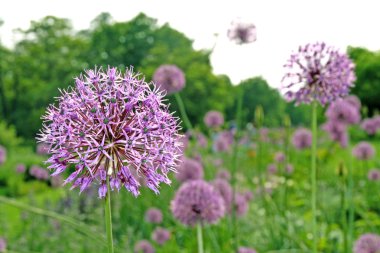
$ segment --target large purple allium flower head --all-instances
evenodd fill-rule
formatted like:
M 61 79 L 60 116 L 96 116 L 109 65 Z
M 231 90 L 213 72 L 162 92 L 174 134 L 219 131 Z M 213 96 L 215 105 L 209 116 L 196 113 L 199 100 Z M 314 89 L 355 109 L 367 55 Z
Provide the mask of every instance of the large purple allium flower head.
M 361 118 L 359 109 L 350 103 L 346 100 L 341 99 L 331 103 L 326 112 L 326 116 L 329 120 L 330 121 L 338 122 L 344 124 L 350 125 L 359 123 L 360 119 Z
M 202 164 L 198 161 L 194 159 L 183 157 L 183 161 L 178 169 L 178 173 L 176 175 L 177 180 L 181 182 L 183 182 L 193 180 L 202 179 L 204 175 L 203 168 Z
M 162 228 L 159 227 L 155 229 L 152 234 L 152 238 L 157 244 L 161 245 L 165 244 L 165 242 L 169 240 L 171 236 L 171 234 L 169 230 Z
M 1 237 L 0 238 L 0 252 L 6 252 L 6 250 L 7 244 L 5 239 Z
M 4 162 L 5 164 L 7 153 L 5 147 L 4 147 L 0 145 L 0 164 L 1 166 Z
M 237 20 L 232 21 L 229 29 L 227 33 L 227 35 L 231 41 L 233 41 L 238 44 L 247 44 L 256 41 L 257 37 L 257 35 L 256 26 L 252 23 L 246 22 L 240 19 L 235 19 Z
M 360 142 L 353 148 L 352 153 L 357 159 L 362 160 L 368 160 L 372 158 L 375 154 L 375 150 L 373 146 L 370 143 L 363 141 L 361 142 Z
M 220 126 L 223 125 L 224 121 L 224 117 L 222 113 L 217 111 L 208 111 L 204 117 L 204 122 L 207 127 L 215 128 Z
M 312 135 L 311 131 L 305 128 L 300 128 L 296 130 L 297 131 L 293 134 L 292 141 L 293 145 L 298 149 L 305 149 L 311 147 L 312 141 Z
M 370 171 L 369 169 L 368 175 L 368 179 L 371 181 L 380 181 L 380 170 L 378 169 L 371 169 Z
M 309 103 L 313 101 L 318 101 L 323 105 L 336 99 L 347 95 L 356 78 L 354 72 L 354 63 L 348 58 L 347 54 L 343 53 L 332 47 L 328 46 L 324 43 L 314 43 L 299 47 L 298 52 L 292 54 L 287 62 L 284 66 L 287 70 L 282 80 L 282 87 L 286 95 L 289 100 L 295 100 L 297 104 L 304 103 Z
M 230 209 L 231 203 L 232 205 L 233 193 L 232 188 L 228 181 L 227 181 L 223 179 L 215 179 L 212 183 L 213 186 L 215 190 L 219 192 L 219 193 L 222 197 L 224 201 L 225 207 L 225 208 L 228 212 Z
M 375 234 L 371 234 L 367 233 L 369 234 L 364 234 L 359 237 L 357 241 L 356 240 L 354 246 L 353 251 L 355 253 L 376 253 L 380 252 L 380 236 Z
M 161 90 L 166 91 L 168 95 L 169 94 L 175 93 L 180 91 L 184 88 L 185 84 L 185 76 L 182 70 L 175 65 L 161 65 L 155 72 L 153 76 L 153 80 Z
M 149 241 L 145 240 L 139 240 L 135 245 L 134 249 L 134 253 L 154 253 L 155 251 L 155 250 Z
M 225 215 L 225 208 L 223 199 L 217 191 L 208 183 L 202 180 L 193 180 L 185 183 L 180 187 L 171 203 L 171 209 L 174 216 L 177 219 L 182 223 L 186 225 L 193 226 L 199 223 L 206 223 L 211 224 L 215 223 Z
M 108 176 L 112 190 L 118 190 L 123 186 L 135 196 L 139 194 L 140 184 L 136 178 L 143 178 L 149 188 L 158 194 L 160 183 L 171 184 L 166 174 L 171 171 L 175 171 L 181 152 L 178 132 L 179 128 L 178 120 L 168 110 L 168 106 L 162 103 L 164 96 L 154 85 L 146 83 L 143 78 L 139 78 L 139 74 L 135 74 L 131 68 L 122 73 L 115 68 L 109 68 L 105 72 L 101 69 L 88 70 L 85 75 L 75 79 L 75 87 L 61 92 L 57 105 L 50 105 L 43 117 L 44 123 L 38 141 L 49 144 L 51 157 L 46 161 L 50 164 L 49 169 L 53 170 L 52 176 L 56 176 L 67 170 L 70 164 L 75 164 L 75 171 L 65 180 L 65 184 L 72 183 L 72 188 L 80 187 L 80 193 L 97 181 L 99 185 L 99 198 L 105 198 L 107 191 L 106 182 Z
M 330 139 L 333 141 L 340 143 L 341 147 L 346 147 L 348 143 L 348 136 L 346 124 L 343 123 L 338 121 L 332 120 L 334 121 L 329 121 L 322 125 L 322 129 L 329 133 Z
M 239 253 L 257 253 L 256 250 L 250 248 L 244 247 L 239 247 L 238 252 Z
M 156 208 L 150 208 L 146 211 L 145 216 L 145 220 L 148 222 L 157 224 L 161 223 L 163 219 L 163 215 L 160 209 Z

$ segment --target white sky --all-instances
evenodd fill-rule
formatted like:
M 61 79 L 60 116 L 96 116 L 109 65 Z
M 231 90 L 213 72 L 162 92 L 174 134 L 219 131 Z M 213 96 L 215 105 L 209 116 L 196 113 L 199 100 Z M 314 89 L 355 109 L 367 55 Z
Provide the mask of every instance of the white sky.
M 0 17 L 5 23 L 0 29 L 1 40 L 9 47 L 18 39 L 11 30 L 17 28 L 27 28 L 32 20 L 38 20 L 47 15 L 51 15 L 71 19 L 75 30 L 88 28 L 92 19 L 102 12 L 109 12 L 116 21 L 128 21 L 141 11 L 156 19 L 161 24 L 167 22 L 174 28 L 184 33 L 194 41 L 194 48 L 211 48 L 217 43 L 211 58 L 215 74 L 227 74 L 235 84 L 246 78 L 259 75 L 267 79 L 271 86 L 278 87 L 283 71 L 282 67 L 292 50 L 296 50 L 298 46 L 309 42 L 324 41 L 329 44 L 345 50 L 348 45 L 365 47 L 372 50 L 380 50 L 380 1 L 376 0 L 240 0 L 229 1 L 225 0 L 194 0 L 190 1 L 176 0 L 91 0 L 0 0 Z M 257 28 L 258 41 L 250 45 L 238 46 L 227 40 L 226 33 L 230 23 L 236 16 L 254 22 Z M 220 34 L 216 40 L 215 33 Z

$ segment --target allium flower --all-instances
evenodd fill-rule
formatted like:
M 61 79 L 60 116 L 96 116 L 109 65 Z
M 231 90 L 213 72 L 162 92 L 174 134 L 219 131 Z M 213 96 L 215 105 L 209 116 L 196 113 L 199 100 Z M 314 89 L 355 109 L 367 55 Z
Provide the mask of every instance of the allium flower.
M 162 228 L 158 227 L 160 228 L 157 228 L 153 231 L 152 238 L 157 244 L 162 245 L 167 241 L 169 240 L 171 235 L 169 230 Z
M 282 152 L 276 152 L 274 156 L 275 161 L 279 163 L 283 162 L 285 159 L 285 154 Z
M 36 147 L 36 153 L 40 155 L 45 155 L 49 154 L 49 150 L 50 146 L 45 143 L 38 143 Z
M 298 149 L 305 149 L 311 147 L 312 141 L 312 135 L 311 131 L 305 128 L 300 128 L 296 130 L 297 131 L 293 134 L 292 141 L 293 145 Z
M 216 138 L 214 142 L 213 147 L 216 152 L 226 152 L 230 150 L 232 144 L 234 139 L 233 134 L 231 131 L 224 131 L 220 133 L 219 133 Z
M 7 155 L 5 147 L 4 147 L 0 145 L 0 164 L 1 166 L 4 162 L 5 164 L 6 159 L 6 155 Z
M 285 172 L 288 174 L 292 174 L 294 172 L 294 168 L 293 165 L 289 164 L 288 163 L 285 167 Z
M 154 253 L 155 251 L 153 247 L 149 241 L 145 240 L 141 240 L 135 244 L 134 251 L 136 253 Z
M 207 147 L 208 141 L 206 137 L 206 136 L 201 133 L 198 133 L 197 136 L 197 143 L 200 147 L 204 148 Z
M 193 180 L 185 183 L 180 187 L 171 203 L 171 209 L 175 218 L 185 225 L 193 226 L 199 222 L 202 223 L 208 223 L 212 224 L 217 222 L 221 218 L 222 218 L 225 212 L 225 208 L 223 199 L 217 191 L 208 183 L 202 180 Z
M 222 113 L 217 111 L 208 111 L 204 117 L 204 122 L 207 127 L 215 128 L 220 126 L 223 125 L 224 121 L 224 117 Z
M 157 224 L 161 223 L 163 219 L 163 215 L 160 209 L 156 208 L 150 208 L 146 211 L 145 216 L 145 220 L 148 222 Z
M 17 164 L 16 167 L 16 172 L 21 174 L 25 172 L 26 170 L 26 166 L 23 164 Z
M 201 163 L 196 160 L 184 157 L 183 156 L 183 161 L 178 169 L 178 173 L 176 175 L 177 180 L 181 182 L 192 180 L 202 179 L 204 175 L 203 171 L 203 167 Z
M 361 105 L 360 99 L 356 96 L 355 95 L 351 95 L 346 97 L 345 96 L 344 100 L 356 108 L 360 111 Z
M 286 96 L 290 100 L 295 100 L 297 104 L 304 103 L 309 103 L 315 100 L 320 102 L 323 105 L 336 99 L 347 95 L 355 80 L 354 65 L 345 53 L 342 53 L 332 47 L 328 46 L 324 43 L 316 43 L 314 44 L 308 44 L 304 46 L 300 46 L 297 53 L 293 53 L 290 58 L 284 66 L 287 70 L 282 80 L 282 86 Z
M 378 253 L 380 250 L 380 236 L 375 234 L 362 234 L 359 239 L 355 242 L 353 251 L 355 252 L 353 253 Z
M 234 203 L 236 210 L 236 215 L 239 216 L 243 216 L 248 212 L 248 208 L 249 208 L 248 202 L 244 194 L 236 193 L 235 198 L 235 203 Z
M 366 118 L 368 119 L 364 119 L 361 124 L 361 128 L 366 131 L 368 135 L 375 135 L 378 130 L 380 127 L 380 120 L 379 122 L 378 118 Z
M 256 253 L 256 250 L 250 248 L 244 247 L 239 247 L 238 252 L 239 253 Z
M 269 129 L 267 128 L 260 128 L 258 134 L 259 132 L 259 139 L 264 142 L 268 142 L 269 140 Z
M 170 94 L 175 93 L 180 91 L 184 88 L 185 84 L 185 76 L 182 70 L 176 66 L 174 65 L 161 65 L 155 72 L 153 76 L 153 80 L 157 85 L 158 88 L 162 90 L 167 92 L 167 94 Z
M 256 41 L 257 37 L 256 31 L 256 27 L 254 24 L 250 23 L 244 22 L 240 19 L 237 19 L 232 22 L 231 21 L 231 26 L 228 31 L 227 35 L 231 41 L 233 41 L 238 44 L 247 44 Z
M 353 148 L 352 153 L 357 159 L 362 160 L 368 160 L 372 158 L 375 154 L 375 150 L 373 146 L 370 143 L 363 141 L 361 142 L 360 142 Z
M 322 127 L 322 129 L 329 133 L 330 139 L 336 142 L 340 143 L 341 147 L 346 147 L 348 142 L 348 136 L 347 129 L 346 125 L 340 122 L 333 120 L 335 121 L 329 121 L 325 123 Z
M 329 120 L 330 121 L 338 122 L 344 124 L 350 125 L 359 123 L 360 119 L 360 113 L 359 109 L 347 101 L 342 99 L 343 100 L 338 100 L 331 103 L 326 112 L 326 116 Z
M 230 172 L 228 170 L 222 169 L 218 171 L 216 177 L 216 178 L 221 179 L 223 179 L 229 181 L 231 178 Z
M 4 238 L 0 237 L 0 252 L 6 252 L 6 245 L 7 247 L 6 240 Z
M 65 184 L 72 183 L 72 188 L 80 187 L 80 193 L 87 188 L 94 182 L 99 182 L 99 197 L 104 198 L 107 192 L 106 179 L 110 177 L 110 185 L 112 190 L 118 190 L 123 186 L 135 196 L 139 194 L 140 183 L 136 179 L 136 177 L 144 178 L 147 186 L 158 195 L 160 182 L 171 184 L 166 174 L 175 170 L 180 152 L 180 147 L 178 131 L 178 120 L 168 110 L 168 106 L 162 103 L 163 96 L 153 83 L 152 87 L 130 69 L 123 74 L 115 68 L 110 68 L 104 73 L 102 69 L 88 70 L 85 75 L 75 79 L 76 85 L 67 91 L 61 91 L 62 95 L 58 99 L 58 106 L 50 105 L 46 114 L 42 118 L 45 122 L 39 138 L 39 142 L 44 142 L 51 146 L 49 152 L 51 156 L 46 162 L 51 164 L 48 168 L 54 171 L 52 176 L 56 176 L 67 170 L 70 164 L 75 164 L 75 171 L 65 180 Z
M 32 165 L 29 171 L 29 174 L 37 179 L 42 180 L 48 180 L 49 178 L 49 173 L 44 169 L 36 165 Z
M 276 164 L 269 164 L 267 167 L 267 171 L 269 174 L 273 174 L 277 173 L 277 168 Z
M 372 181 L 380 181 L 380 170 L 378 169 L 371 169 L 368 173 L 368 179 Z
M 230 209 L 231 203 L 232 205 L 233 193 L 232 188 L 228 181 L 227 181 L 223 179 L 215 179 L 212 183 L 213 186 L 215 190 L 219 192 L 224 201 L 225 207 L 225 208 L 228 212 Z
M 253 199 L 254 195 L 252 191 L 247 191 L 243 193 L 243 195 L 248 203 L 250 201 Z

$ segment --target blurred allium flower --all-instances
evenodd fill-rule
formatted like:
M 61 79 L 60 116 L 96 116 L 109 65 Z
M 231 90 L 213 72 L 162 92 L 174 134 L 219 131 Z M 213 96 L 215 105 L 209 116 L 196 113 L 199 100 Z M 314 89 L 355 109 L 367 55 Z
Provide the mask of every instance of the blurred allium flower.
M 163 219 L 163 215 L 160 209 L 156 208 L 150 208 L 146 211 L 145 216 L 145 220 L 148 222 L 157 224 L 161 223 Z
M 153 231 L 152 238 L 157 244 L 162 245 L 167 241 L 169 240 L 171 235 L 169 230 L 162 228 L 158 227 Z
M 248 202 L 244 194 L 236 193 L 235 198 L 235 203 L 234 203 L 236 210 L 236 215 L 239 216 L 243 216 L 248 212 L 248 208 L 249 208 Z
M 157 85 L 158 88 L 165 91 L 169 94 L 175 93 L 180 91 L 184 88 L 185 84 L 185 76 L 182 70 L 176 66 L 174 65 L 161 65 L 155 72 L 153 76 L 153 80 Z
M 259 136 L 259 139 L 264 142 L 270 141 L 269 140 L 269 129 L 267 128 L 260 128 L 258 132 Z
M 216 178 L 221 179 L 223 179 L 229 181 L 231 178 L 230 172 L 228 170 L 222 169 L 218 171 L 216 177 Z
M 285 172 L 288 174 L 292 174 L 294 172 L 294 168 L 292 164 L 287 164 L 285 167 Z
M 285 154 L 282 152 L 276 152 L 274 156 L 275 161 L 279 163 L 283 162 L 285 159 Z
M 239 253 L 256 253 L 256 250 L 250 248 L 244 247 L 239 247 L 238 252 Z
M 244 196 L 247 202 L 248 200 L 248 202 L 251 201 L 253 199 L 254 195 L 252 191 L 247 191 L 243 193 Z
M 23 164 L 17 164 L 16 167 L 16 172 L 21 174 L 25 172 L 26 170 L 26 166 Z
M 219 158 L 213 160 L 213 164 L 215 167 L 219 167 L 223 165 L 223 160 L 221 159 L 217 159 Z
M 329 120 L 330 121 L 338 122 L 344 124 L 349 124 L 347 125 L 355 124 L 359 123 L 361 117 L 360 114 L 359 108 L 358 108 L 350 103 L 346 100 L 340 99 L 342 100 L 333 101 L 335 102 L 331 103 L 326 112 L 326 116 Z
M 6 240 L 4 238 L 0 237 L 0 252 L 6 252 L 6 245 L 7 247 Z
M 370 143 L 363 141 L 361 142 L 360 142 L 353 148 L 352 153 L 357 159 L 362 160 L 367 160 L 372 158 L 375 154 L 375 150 L 373 146 Z
M 139 193 L 140 184 L 135 177 L 144 178 L 148 187 L 158 194 L 160 182 L 171 184 L 166 174 L 175 170 L 177 161 L 181 152 L 178 131 L 178 120 L 168 110 L 168 106 L 162 103 L 163 96 L 153 84 L 152 88 L 130 68 L 123 74 L 115 68 L 109 68 L 105 73 L 102 69 L 87 70 L 85 75 L 75 79 L 77 85 L 67 91 L 61 91 L 62 95 L 58 99 L 58 106 L 50 105 L 46 114 L 42 118 L 45 122 L 38 140 L 52 146 L 49 151 L 52 156 L 46 161 L 51 164 L 48 168 L 54 171 L 52 176 L 58 175 L 65 171 L 70 164 L 75 164 L 75 171 L 65 180 L 65 184 L 72 183 L 72 188 L 79 187 L 81 192 L 97 181 L 99 185 L 99 197 L 104 198 L 107 192 L 106 179 L 109 174 L 111 190 L 119 190 L 122 185 L 136 197 Z
M 177 180 L 181 182 L 192 180 L 202 179 L 204 175 L 203 168 L 202 164 L 196 160 L 184 157 L 183 156 L 183 160 L 178 169 L 178 173 L 176 175 Z
M 312 135 L 311 131 L 305 128 L 300 128 L 296 130 L 297 131 L 293 134 L 292 141 L 293 145 L 298 149 L 305 149 L 311 147 L 312 141 Z
M 344 100 L 356 108 L 360 111 L 361 105 L 360 99 L 356 96 L 355 95 L 351 95 L 346 97 L 345 96 Z
M 215 128 L 220 126 L 223 125 L 224 121 L 224 117 L 222 113 L 217 111 L 208 111 L 204 117 L 204 122 L 207 127 Z
M 354 246 L 354 250 L 353 248 L 354 253 L 376 253 L 380 252 L 380 236 L 375 234 L 362 234 L 355 243 Z
M 49 179 L 49 175 L 48 171 L 36 165 L 32 165 L 30 169 L 29 170 L 29 174 L 37 179 L 42 180 L 47 180 Z
M 287 62 L 284 66 L 287 70 L 282 80 L 282 85 L 288 99 L 295 100 L 297 104 L 304 103 L 309 103 L 315 100 L 323 104 L 333 101 L 337 98 L 347 95 L 355 80 L 354 65 L 345 53 L 341 53 L 335 48 L 328 46 L 324 43 L 314 43 L 299 47 L 298 52 L 292 54 Z
M 234 139 L 233 134 L 231 131 L 223 131 L 218 134 L 213 144 L 213 147 L 216 152 L 226 152 L 230 150 L 232 144 Z
M 276 164 L 269 164 L 267 167 L 267 171 L 269 174 L 273 174 L 277 173 L 277 168 Z
M 155 251 L 153 247 L 150 243 L 149 241 L 145 240 L 141 240 L 135 244 L 134 251 L 136 253 L 154 253 Z
M 214 179 L 216 180 L 212 181 L 212 184 L 215 190 L 218 191 L 222 198 L 223 198 L 225 206 L 225 210 L 229 211 L 230 209 L 231 203 L 232 205 L 233 193 L 232 188 L 228 181 L 227 181 L 223 179 Z
M 247 44 L 256 41 L 257 37 L 256 30 L 256 26 L 252 23 L 244 22 L 240 19 L 237 19 L 231 22 L 231 26 L 228 31 L 227 35 L 231 41 L 233 41 L 238 44 Z
M 329 121 L 322 125 L 322 129 L 329 133 L 330 139 L 336 142 L 340 143 L 341 147 L 346 147 L 348 142 L 348 136 L 347 129 L 346 125 L 338 121 L 332 120 L 334 121 Z
M 38 143 L 36 147 L 36 153 L 40 155 L 45 155 L 49 154 L 49 145 L 45 143 Z
M 375 135 L 378 130 L 380 127 L 380 122 L 378 118 L 366 118 L 368 119 L 364 119 L 361 124 L 361 128 L 366 131 L 368 135 Z
M 202 223 L 208 223 L 212 224 L 217 222 L 221 218 L 222 218 L 225 212 L 225 208 L 223 199 L 217 191 L 208 183 L 202 180 L 195 180 L 186 182 L 180 187 L 171 203 L 171 209 L 175 218 L 185 225 L 194 226 L 199 222 Z
M 368 173 L 368 179 L 372 181 L 380 181 L 380 170 L 378 169 L 371 169 Z
M 198 146 L 203 147 L 203 148 L 207 147 L 208 141 L 206 136 L 201 133 L 198 133 L 197 136 L 197 142 Z
M 6 159 L 6 155 L 7 155 L 5 147 L 4 147 L 0 145 L 0 164 L 1 166 L 4 162 L 5 164 Z

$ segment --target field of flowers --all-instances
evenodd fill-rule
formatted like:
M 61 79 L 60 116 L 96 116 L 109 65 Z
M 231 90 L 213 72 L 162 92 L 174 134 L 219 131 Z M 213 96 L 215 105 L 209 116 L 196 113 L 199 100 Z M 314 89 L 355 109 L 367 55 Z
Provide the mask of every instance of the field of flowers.
M 348 54 L 324 43 L 317 42 L 300 46 L 285 63 L 280 98 L 307 115 L 303 122 L 292 123 L 293 116 L 285 113 L 277 117 L 278 125 L 268 124 L 274 114 L 267 113 L 265 106 L 259 104 L 251 111 L 245 105 L 243 90 L 234 91 L 234 106 L 225 110 L 210 106 L 199 116 L 201 121 L 195 121 L 193 115 L 187 112 L 196 110 L 197 101 L 190 104 L 184 97 L 191 86 L 187 78 L 192 75 L 176 64 L 164 62 L 146 67 L 147 73 L 140 73 L 133 68 L 100 62 L 98 66 L 79 70 L 68 88 L 61 89 L 52 104 L 42 110 L 37 110 L 42 120 L 34 139 L 18 133 L 19 122 L 5 113 L 0 125 L 0 252 L 16 253 L 119 252 L 150 253 L 212 253 L 216 252 L 259 253 L 352 253 L 380 253 L 380 161 L 377 154 L 380 148 L 379 140 L 380 118 L 375 111 L 370 113 L 359 97 L 351 93 L 356 81 L 355 66 Z M 230 40 L 240 46 L 256 42 L 256 25 L 238 20 L 225 32 Z M 254 115 L 248 122 L 244 119 L 250 113 Z M 11 78 L 4 74 L 4 81 Z M 9 87 L 4 85 L 0 92 Z

